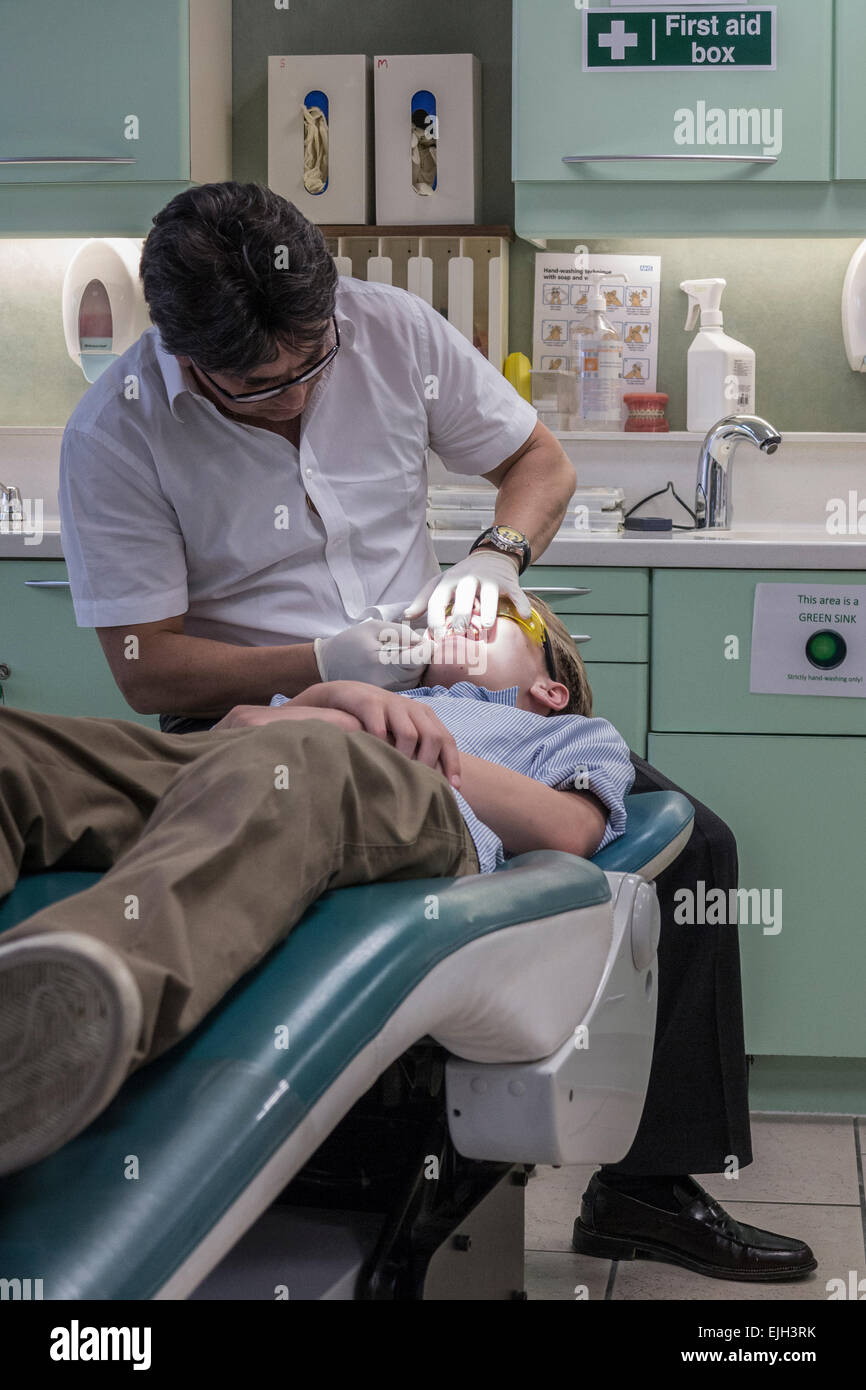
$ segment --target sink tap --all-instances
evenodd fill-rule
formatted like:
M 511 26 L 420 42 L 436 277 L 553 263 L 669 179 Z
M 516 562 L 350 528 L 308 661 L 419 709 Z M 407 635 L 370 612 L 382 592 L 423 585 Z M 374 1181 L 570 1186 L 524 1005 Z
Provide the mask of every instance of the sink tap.
M 14 485 L 8 485 L 0 482 L 0 524 L 11 522 L 20 522 L 23 515 L 23 504 L 19 488 Z
M 702 445 L 698 467 L 695 507 L 697 529 L 711 528 L 723 530 L 730 529 L 734 520 L 731 491 L 731 464 L 735 450 L 741 441 L 747 440 L 766 454 L 774 454 L 783 438 L 767 421 L 759 417 L 744 415 L 731 415 L 718 421 L 706 435 Z

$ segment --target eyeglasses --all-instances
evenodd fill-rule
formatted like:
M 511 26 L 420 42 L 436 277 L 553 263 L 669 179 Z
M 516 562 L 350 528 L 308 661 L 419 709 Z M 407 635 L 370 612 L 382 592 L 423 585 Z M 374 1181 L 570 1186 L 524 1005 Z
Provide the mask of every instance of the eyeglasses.
M 549 676 L 554 682 L 558 679 L 553 651 L 546 625 L 540 614 L 533 608 L 529 619 L 522 617 L 507 598 L 501 598 L 497 611 L 497 616 L 505 618 L 516 623 L 530 638 L 535 644 L 542 647 Z
M 259 391 L 236 394 L 231 394 L 216 383 L 210 375 L 201 367 L 194 363 L 195 368 L 222 397 L 234 403 L 253 403 L 276 397 L 295 386 L 305 383 L 320 373 L 335 358 L 340 347 L 340 336 L 336 318 L 332 318 L 336 340 L 334 345 L 321 360 L 294 379 L 276 386 Z

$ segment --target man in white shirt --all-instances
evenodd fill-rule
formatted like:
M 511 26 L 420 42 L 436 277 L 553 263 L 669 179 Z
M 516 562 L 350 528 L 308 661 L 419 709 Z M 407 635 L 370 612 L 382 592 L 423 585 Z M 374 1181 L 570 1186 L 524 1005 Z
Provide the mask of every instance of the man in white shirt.
M 411 616 L 422 619 L 435 589 L 430 624 L 441 625 L 447 598 L 463 578 L 456 615 L 468 617 L 477 594 L 492 625 L 500 592 L 529 616 L 517 576 L 554 536 L 575 485 L 574 467 L 535 411 L 465 337 L 421 299 L 396 287 L 339 277 L 323 237 L 293 206 L 264 187 L 226 183 L 194 187 L 172 200 L 156 217 L 140 262 L 145 295 L 154 325 L 98 379 L 73 412 L 62 440 L 60 501 L 64 540 L 77 621 L 96 628 L 118 685 L 134 710 L 165 715 L 164 730 L 208 727 L 237 703 L 264 702 L 278 689 L 290 695 L 321 679 L 352 678 L 392 688 L 417 684 L 419 663 L 380 662 L 379 631 L 403 613 L 407 595 L 417 595 Z M 455 474 L 484 475 L 499 488 L 495 519 L 518 534 L 494 535 L 441 578 L 426 525 L 428 445 Z

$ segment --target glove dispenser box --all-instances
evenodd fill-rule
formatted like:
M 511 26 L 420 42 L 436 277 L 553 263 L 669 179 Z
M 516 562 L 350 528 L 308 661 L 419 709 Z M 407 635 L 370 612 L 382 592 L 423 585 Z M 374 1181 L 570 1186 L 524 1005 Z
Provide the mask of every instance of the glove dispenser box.
M 297 55 L 268 57 L 268 187 L 297 206 L 306 218 L 317 224 L 368 224 L 369 218 L 368 125 L 369 103 L 369 59 L 364 55 Z
M 373 59 L 375 110 L 376 223 L 380 225 L 478 224 L 481 186 L 481 64 L 473 54 L 450 54 L 377 56 Z

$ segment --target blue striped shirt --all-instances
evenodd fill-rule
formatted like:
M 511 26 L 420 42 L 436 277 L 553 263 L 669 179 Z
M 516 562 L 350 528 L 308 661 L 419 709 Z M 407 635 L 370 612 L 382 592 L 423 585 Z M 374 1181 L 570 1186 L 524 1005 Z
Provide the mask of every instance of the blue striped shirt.
M 518 686 L 495 692 L 462 680 L 451 687 L 421 687 L 397 693 L 421 701 L 431 706 L 455 739 L 459 750 L 513 770 L 558 790 L 590 790 L 604 803 L 609 814 L 599 850 L 624 833 L 626 822 L 624 798 L 635 778 L 626 742 L 607 720 L 576 715 L 544 715 L 517 708 Z M 451 787 L 476 847 L 481 873 L 491 872 L 508 857 L 497 834 L 479 819 L 459 791 Z M 274 706 L 289 702 L 285 696 L 275 695 L 270 703 Z

